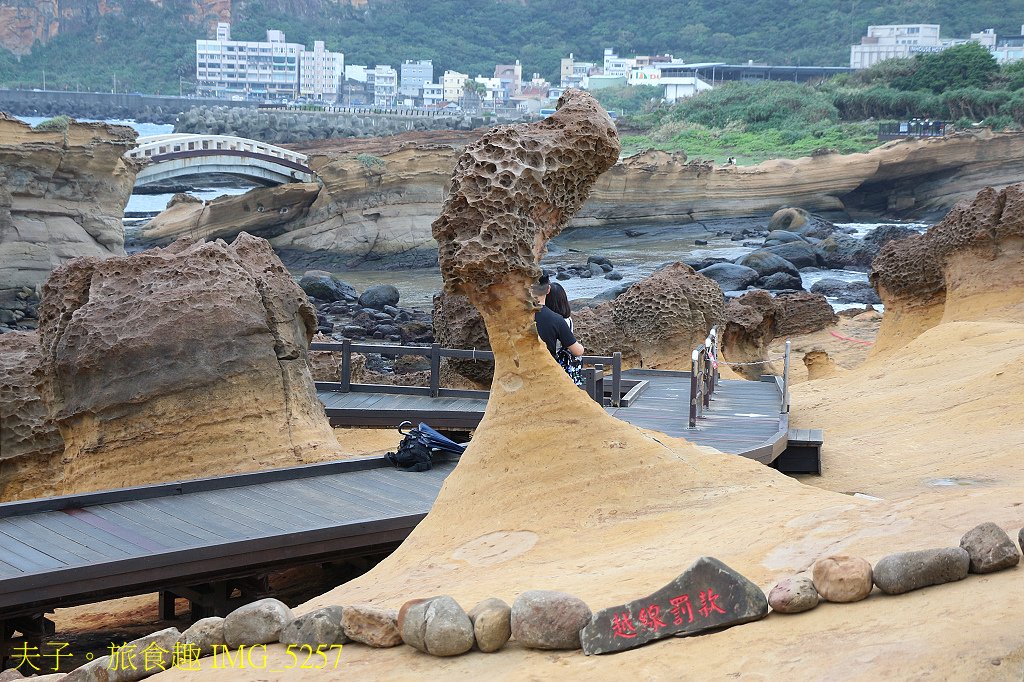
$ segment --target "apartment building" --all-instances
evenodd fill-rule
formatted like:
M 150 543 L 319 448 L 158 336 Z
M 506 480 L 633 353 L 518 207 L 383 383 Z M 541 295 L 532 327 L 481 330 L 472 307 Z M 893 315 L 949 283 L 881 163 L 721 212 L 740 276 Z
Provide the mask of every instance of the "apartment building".
M 443 96 L 445 101 L 452 102 L 459 102 L 464 93 L 465 82 L 469 78 L 468 74 L 461 73 L 453 70 L 444 71 L 441 84 L 443 89 Z
M 598 68 L 595 63 L 576 60 L 571 52 L 568 58 L 562 58 L 560 64 L 560 86 L 562 89 L 571 88 L 580 88 L 584 80 L 595 72 Z
M 501 81 L 503 89 L 505 93 L 502 99 L 520 95 L 522 90 L 522 69 L 519 59 L 513 64 L 500 64 L 496 65 L 493 76 Z
M 866 36 L 862 37 L 860 44 L 851 46 L 850 68 L 864 69 L 886 59 L 910 57 L 922 53 L 937 53 L 954 46 L 975 42 L 989 50 L 998 58 L 997 37 L 993 28 L 970 34 L 969 39 L 940 38 L 940 24 L 901 24 L 892 25 L 869 26 Z
M 635 59 L 619 57 L 612 48 L 605 48 L 604 52 L 603 75 L 615 77 L 628 77 L 629 72 L 636 64 Z
M 373 80 L 374 104 L 377 106 L 393 106 L 397 103 L 398 89 L 398 72 L 390 66 L 386 65 L 376 65 L 373 70 L 367 70 L 367 82 Z
M 399 94 L 404 97 L 417 98 L 421 97 L 423 86 L 433 81 L 433 66 L 431 60 L 421 60 L 415 61 L 407 60 L 400 65 L 400 73 Z
M 196 62 L 197 94 L 222 98 L 236 97 L 280 99 L 295 99 L 301 95 L 332 102 L 336 100 L 344 68 L 344 54 L 327 51 L 322 41 L 316 41 L 313 51 L 306 51 L 304 44 L 288 43 L 282 30 L 267 29 L 265 41 L 236 41 L 231 39 L 230 23 L 218 23 L 215 40 L 196 40 Z

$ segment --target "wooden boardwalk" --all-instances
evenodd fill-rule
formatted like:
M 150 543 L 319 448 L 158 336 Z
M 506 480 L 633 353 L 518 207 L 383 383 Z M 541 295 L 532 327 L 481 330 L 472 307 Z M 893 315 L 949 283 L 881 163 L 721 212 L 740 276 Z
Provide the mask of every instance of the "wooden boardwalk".
M 430 509 L 443 481 L 456 465 L 453 459 L 438 461 L 430 472 L 408 473 L 397 471 L 381 456 L 215 478 L 0 504 L 0 627 L 6 619 L 71 605 L 201 583 L 211 579 L 254 574 L 272 568 L 387 549 L 401 542 Z
M 695 429 L 688 429 L 690 373 L 658 370 L 629 370 L 622 373 L 623 381 L 644 380 L 648 387 L 627 407 L 606 407 L 607 411 L 617 418 L 640 427 L 656 430 L 729 453 L 750 457 L 768 464 L 785 449 L 789 415 L 782 413 L 782 393 L 775 381 L 722 380 L 718 384 L 709 407 Z M 423 421 L 437 428 L 474 428 L 481 421 L 487 401 L 480 398 L 435 398 L 424 396 L 377 393 L 344 393 L 322 390 L 318 394 L 332 423 L 338 425 L 392 426 L 406 420 L 416 423 Z

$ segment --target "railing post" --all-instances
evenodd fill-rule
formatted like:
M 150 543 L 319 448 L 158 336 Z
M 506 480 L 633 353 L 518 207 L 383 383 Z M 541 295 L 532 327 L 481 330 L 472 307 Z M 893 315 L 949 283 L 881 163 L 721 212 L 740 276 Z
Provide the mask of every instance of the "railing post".
M 594 367 L 583 368 L 586 387 L 585 389 L 588 395 L 593 398 L 594 397 L 596 380 Z
M 592 396 L 597 403 L 603 407 L 604 405 L 604 383 L 603 379 L 604 369 L 604 364 L 594 364 L 595 382 L 594 392 Z
M 696 428 L 698 391 L 699 372 L 698 365 L 698 351 L 696 350 L 692 353 L 691 364 L 690 401 L 689 408 L 689 428 Z
M 611 401 L 613 406 L 617 407 L 620 405 L 621 383 L 621 352 L 614 352 L 612 355 L 612 394 Z
M 438 397 L 439 393 L 440 364 L 441 360 L 440 347 L 439 343 L 432 343 L 430 351 L 430 393 L 431 397 Z
M 342 344 L 341 386 L 341 392 L 349 392 L 351 384 L 351 348 L 352 342 L 348 339 L 343 339 Z
M 790 356 L 791 342 L 787 339 L 785 346 L 784 368 L 783 379 L 783 398 L 782 413 L 789 413 L 789 395 L 788 384 L 790 361 Z

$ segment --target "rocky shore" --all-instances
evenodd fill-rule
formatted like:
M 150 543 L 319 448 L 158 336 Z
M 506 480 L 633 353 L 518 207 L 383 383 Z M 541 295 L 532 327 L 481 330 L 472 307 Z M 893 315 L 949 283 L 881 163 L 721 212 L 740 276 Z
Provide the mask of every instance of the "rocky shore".
M 772 161 L 749 167 L 718 166 L 676 154 L 650 152 L 618 161 L 598 182 L 571 226 L 638 228 L 646 225 L 691 223 L 724 217 L 768 215 L 785 205 L 838 215 L 857 212 L 881 215 L 939 217 L 960 200 L 987 186 L 1002 187 L 1024 177 L 1024 133 L 994 133 L 987 131 L 959 133 L 948 138 L 892 142 L 864 154 L 828 154 L 793 160 Z M 259 212 L 262 232 L 282 254 L 305 267 L 337 270 L 373 261 L 396 267 L 418 267 L 430 262 L 437 249 L 429 227 L 445 196 L 449 174 L 459 150 L 482 133 L 473 130 L 462 134 L 421 133 L 374 140 L 333 140 L 294 147 L 310 155 L 310 166 L 318 173 L 321 184 L 258 189 L 244 195 L 195 205 L 177 205 L 152 220 L 141 232 L 142 243 L 165 243 L 183 234 L 230 238 Z

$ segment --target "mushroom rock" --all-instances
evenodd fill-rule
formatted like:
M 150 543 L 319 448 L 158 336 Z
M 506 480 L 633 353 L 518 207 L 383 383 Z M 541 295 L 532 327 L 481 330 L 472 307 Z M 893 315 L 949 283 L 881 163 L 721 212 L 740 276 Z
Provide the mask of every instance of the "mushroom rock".
M 609 355 L 616 351 L 622 352 L 624 364 L 652 368 L 689 368 L 691 350 L 703 342 L 711 328 L 722 322 L 725 305 L 722 292 L 717 283 L 682 263 L 673 263 L 632 285 L 615 299 L 594 308 L 581 310 L 573 314 L 575 333 L 590 354 Z
M 56 269 L 46 282 L 39 316 L 44 372 L 42 392 L 66 445 L 62 470 L 34 474 L 52 480 L 52 494 L 66 493 L 304 463 L 329 456 L 337 446 L 315 392 L 307 362 L 307 348 L 316 328 L 316 312 L 265 241 L 243 233 L 231 244 L 181 239 L 167 247 L 124 257 L 76 259 Z
M 1023 319 L 1020 302 L 1024 299 L 1024 183 L 1017 183 L 998 191 L 990 187 L 983 189 L 972 200 L 958 203 L 944 219 L 922 234 L 886 243 L 872 264 L 870 279 L 882 298 L 886 311 L 874 349 L 874 353 L 884 353 L 903 346 L 924 331 L 942 322 L 978 320 L 994 315 L 1014 320 Z
M 736 363 L 745 363 L 767 361 L 769 346 L 777 333 L 777 318 L 780 312 L 777 302 L 766 290 L 754 290 L 728 301 L 725 307 L 725 323 L 720 339 L 721 354 L 725 360 Z M 757 381 L 761 375 L 769 373 L 769 364 L 746 365 L 737 365 L 732 369 L 745 378 Z
M 435 342 L 444 348 L 490 350 L 486 327 L 480 314 L 466 296 L 441 292 L 433 297 L 432 322 Z M 446 386 L 452 386 L 469 383 L 468 385 L 485 389 L 491 382 L 493 371 L 493 362 L 469 359 L 443 358 L 441 366 L 441 383 Z

